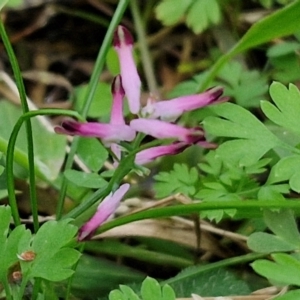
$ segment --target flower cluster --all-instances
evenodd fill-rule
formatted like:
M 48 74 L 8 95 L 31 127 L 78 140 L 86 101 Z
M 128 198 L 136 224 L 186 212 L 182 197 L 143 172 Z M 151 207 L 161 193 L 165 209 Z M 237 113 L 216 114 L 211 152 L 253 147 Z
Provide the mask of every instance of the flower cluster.
M 138 132 L 151 136 L 156 139 L 174 139 L 173 143 L 157 146 L 138 152 L 135 158 L 135 164 L 145 164 L 161 156 L 177 154 L 193 144 L 209 148 L 215 146 L 206 141 L 203 129 L 199 127 L 187 128 L 174 123 L 184 112 L 191 111 L 212 104 L 225 101 L 227 99 L 221 96 L 224 90 L 219 87 L 213 88 L 199 94 L 191 95 L 180 97 L 170 100 L 156 101 L 150 97 L 146 105 L 142 108 L 140 101 L 141 83 L 133 57 L 133 39 L 129 31 L 124 26 L 118 26 L 114 36 L 113 44 L 118 56 L 120 64 L 120 74 L 114 80 L 112 86 L 113 103 L 111 113 L 110 122 L 107 124 L 95 122 L 82 123 L 72 120 L 66 120 L 62 122 L 61 126 L 54 127 L 56 132 L 62 134 L 75 135 L 100 138 L 104 145 L 110 147 L 116 158 L 121 159 L 121 150 L 119 143 L 122 141 L 130 142 L 134 140 Z M 129 185 L 123 185 L 113 194 L 111 194 L 101 202 L 94 217 L 80 229 L 79 241 L 90 237 L 98 226 L 104 222 L 114 211 L 129 187 Z M 130 112 L 139 117 L 126 124 L 123 114 L 123 102 L 125 95 L 127 99 Z

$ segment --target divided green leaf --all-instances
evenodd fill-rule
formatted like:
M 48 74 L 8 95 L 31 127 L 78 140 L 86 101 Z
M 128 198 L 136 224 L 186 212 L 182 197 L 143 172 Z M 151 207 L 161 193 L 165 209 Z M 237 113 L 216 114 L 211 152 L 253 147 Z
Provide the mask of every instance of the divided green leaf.
M 275 235 L 263 232 L 257 232 L 250 235 L 247 241 L 247 244 L 250 249 L 255 252 L 262 253 L 283 252 L 292 251 L 297 249 L 298 247 L 291 243 L 287 242 L 280 237 Z
M 36 277 L 43 278 L 50 281 L 61 281 L 70 277 L 75 271 L 71 268 L 78 260 L 81 254 L 70 245 L 77 232 L 77 227 L 70 224 L 70 219 L 66 219 L 58 222 L 56 221 L 49 221 L 44 224 L 37 233 L 32 242 L 24 243 L 19 247 L 19 254 L 28 251 L 33 251 L 35 254 L 35 258 L 31 261 L 20 261 L 22 272 L 28 279 Z
M 266 210 L 264 212 L 264 219 L 267 225 L 272 232 L 283 240 L 291 244 L 300 249 L 300 235 L 298 229 L 293 211 L 287 209 L 283 209 L 278 211 Z
M 158 175 L 154 176 L 155 182 L 154 186 L 156 193 L 157 197 L 164 197 L 176 193 L 181 193 L 188 196 L 193 196 L 197 192 L 198 174 L 197 169 L 193 167 L 190 170 L 185 164 L 175 164 L 173 168 L 170 172 L 160 172 Z
M 156 8 L 156 15 L 158 19 L 162 21 L 164 25 L 172 25 L 176 23 L 182 18 L 193 1 L 193 0 L 182 1 L 180 0 L 162 0 Z
M 300 286 L 300 261 L 295 258 L 291 255 L 286 254 L 282 253 L 274 254 L 273 253 L 272 257 L 274 261 L 272 262 L 268 260 L 263 259 L 261 260 L 257 260 L 251 264 L 254 270 L 259 274 L 271 280 L 281 284 L 288 285 L 295 285 Z
M 245 109 L 237 105 L 230 103 L 225 103 L 223 104 L 211 107 L 211 109 L 218 117 L 212 116 L 206 118 L 203 123 L 206 131 L 215 136 L 233 138 L 233 140 L 226 141 L 217 148 L 217 154 L 225 161 L 242 166 L 249 166 L 254 164 L 268 151 L 273 148 L 282 144 L 282 142 L 272 133 L 253 115 Z
M 217 0 L 196 0 L 198 1 L 193 1 L 193 3 L 189 9 L 186 18 L 186 23 L 188 27 L 192 29 L 194 33 L 198 34 L 202 32 L 206 29 L 212 24 L 218 24 L 221 19 L 221 12 L 220 7 Z M 184 2 L 186 1 L 181 1 Z
M 8 274 L 9 268 L 18 262 L 18 258 L 17 256 L 19 248 L 19 244 L 30 241 L 31 235 L 29 230 L 26 230 L 25 226 L 23 225 L 16 227 L 13 231 L 9 232 L 9 228 L 11 219 L 11 208 L 8 206 L 0 206 L 0 255 L 1 259 L 0 270 L 0 282 L 6 283 L 8 279 Z
M 300 135 L 300 123 L 299 119 L 300 109 L 300 92 L 298 88 L 294 85 L 290 84 L 288 89 L 282 84 L 277 82 L 273 82 L 270 87 L 270 94 L 275 105 L 267 101 L 262 101 L 261 107 L 266 116 L 272 121 L 277 124 L 299 135 Z
M 175 24 L 180 21 L 184 17 L 186 17 L 186 23 L 188 27 L 192 29 L 195 33 L 199 33 L 203 31 L 207 28 L 212 24 L 216 24 L 220 21 L 221 17 L 221 12 L 220 7 L 217 0 L 188 0 L 184 1 L 178 0 L 163 0 L 156 8 L 156 15 L 159 20 L 163 22 L 164 25 L 171 25 Z
M 176 296 L 172 288 L 168 285 L 161 286 L 155 279 L 148 277 L 143 281 L 141 288 L 141 298 L 129 287 L 124 285 L 120 285 L 120 289 L 111 291 L 109 295 L 109 300 L 154 300 L 152 299 L 159 300 L 175 300 Z
M 261 99 L 265 94 L 268 90 L 267 80 L 258 71 L 252 70 L 244 70 L 241 64 L 236 61 L 234 61 L 227 64 L 222 68 L 218 74 L 218 83 L 222 85 L 225 83 L 225 94 L 235 99 L 236 103 L 244 107 L 258 107 Z
M 293 155 L 282 158 L 273 168 L 272 168 L 267 181 L 268 184 L 280 183 L 281 182 L 288 181 L 291 189 L 296 192 L 300 192 L 300 156 L 298 155 Z
M 141 288 L 141 291 L 142 299 L 145 300 L 159 299 L 160 300 L 175 300 L 176 296 L 173 290 L 169 285 L 164 285 L 162 288 L 160 285 L 155 279 L 148 277 L 143 281 Z

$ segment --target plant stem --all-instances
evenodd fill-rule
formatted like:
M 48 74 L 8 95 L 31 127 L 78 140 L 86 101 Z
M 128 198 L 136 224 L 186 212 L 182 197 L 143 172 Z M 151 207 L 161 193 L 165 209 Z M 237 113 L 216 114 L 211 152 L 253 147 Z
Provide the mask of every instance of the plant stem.
M 133 168 L 134 160 L 136 152 L 136 151 L 131 152 L 128 156 L 121 160 L 119 165 L 115 171 L 114 174 L 109 183 L 106 187 L 100 189 L 93 193 L 86 201 L 82 203 L 67 214 L 63 217 L 66 218 L 76 218 L 82 214 L 89 208 L 98 201 L 109 194 L 109 193 L 120 185 L 120 183 L 123 179 Z
M 118 226 L 141 220 L 153 218 L 162 218 L 174 216 L 178 216 L 189 215 L 195 213 L 199 213 L 203 211 L 215 210 L 232 209 L 252 210 L 261 211 L 264 209 L 295 209 L 300 210 L 300 202 L 289 199 L 288 201 L 266 200 L 228 201 L 216 201 L 208 202 L 196 203 L 181 205 L 176 205 L 168 207 L 154 208 L 123 216 L 108 222 L 104 223 L 99 229 L 96 233 L 101 233 Z
M 112 40 L 114 31 L 117 26 L 120 22 L 123 15 L 128 5 L 129 0 L 120 0 L 110 24 L 108 28 L 101 47 L 96 60 L 94 69 L 88 86 L 85 103 L 80 111 L 82 116 L 85 118 L 87 115 L 95 93 L 98 84 L 99 78 L 104 66 L 107 53 L 111 45 Z M 67 180 L 63 177 L 59 198 L 56 211 L 56 219 L 59 220 L 62 215 L 64 203 L 67 187 Z M 70 169 L 72 166 L 74 157 L 78 147 L 79 139 L 78 137 L 75 137 L 71 146 L 69 155 L 68 155 L 65 167 L 65 170 Z
M 142 21 L 141 14 L 139 9 L 137 0 L 131 0 L 131 10 L 134 21 L 135 26 L 139 43 L 138 43 L 141 54 L 144 70 L 148 87 L 151 93 L 157 94 L 158 90 L 156 80 L 154 73 L 153 66 L 149 49 L 147 45 L 145 27 Z
M 38 212 L 37 199 L 35 187 L 35 180 L 34 157 L 33 140 L 32 129 L 30 119 L 25 122 L 27 142 L 28 151 L 29 173 L 29 183 L 30 201 L 33 218 L 34 230 L 36 233 L 39 227 L 38 216 Z M 1 37 L 9 58 L 16 82 L 17 87 L 19 92 L 23 113 L 29 112 L 28 104 L 27 104 L 25 88 L 19 66 L 17 60 L 10 42 L 3 24 L 2 20 L 0 20 L 0 31 Z M 8 180 L 10 180 L 9 184 L 11 188 L 8 192 L 9 199 L 15 197 L 14 179 L 13 177 Z M 20 225 L 20 219 L 18 209 L 17 207 L 13 207 L 12 211 L 16 225 Z M 11 161 L 5 166 L 12 171 L 13 167 L 13 161 Z M 9 150 L 14 152 L 14 148 Z
M 82 119 L 78 113 L 74 111 L 65 110 L 61 109 L 44 109 L 42 110 L 31 111 L 23 114 L 19 119 L 15 125 L 13 129 L 7 145 L 6 154 L 6 162 L 7 166 L 12 166 L 7 168 L 6 173 L 7 171 L 7 188 L 9 197 L 9 201 L 11 208 L 13 218 L 16 225 L 20 225 L 20 216 L 19 218 L 17 203 L 15 194 L 14 183 L 13 164 L 15 155 L 18 155 L 18 152 L 15 153 L 14 149 L 18 134 L 24 122 L 27 122 L 31 118 L 40 115 L 66 115 L 74 117 L 80 119 Z M 19 154 L 19 159 L 22 159 L 24 165 L 24 157 Z M 47 179 L 43 178 L 43 174 L 39 173 L 40 177 L 41 177 L 47 181 Z M 28 168 L 31 162 L 28 159 Z M 32 166 L 35 168 L 35 165 Z

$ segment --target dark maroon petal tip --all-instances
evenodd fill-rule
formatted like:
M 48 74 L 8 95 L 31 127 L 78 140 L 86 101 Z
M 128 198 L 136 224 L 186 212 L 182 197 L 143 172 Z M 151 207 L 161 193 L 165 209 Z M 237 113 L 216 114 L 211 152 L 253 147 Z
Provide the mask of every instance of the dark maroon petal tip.
M 79 124 L 77 122 L 68 120 L 67 121 L 63 121 L 61 125 L 62 128 L 67 131 L 71 133 L 79 131 L 78 130 L 78 126 Z
M 196 144 L 200 142 L 201 141 L 205 141 L 205 133 L 203 129 L 204 128 L 199 127 L 195 127 L 191 133 L 187 136 L 187 138 L 186 142 L 189 144 Z
M 125 92 L 122 84 L 122 79 L 121 75 L 117 75 L 114 79 L 112 84 L 111 91 L 113 95 L 118 93 L 122 95 L 123 96 L 125 96 Z
M 121 25 L 119 25 L 115 31 L 114 33 L 113 42 L 113 46 L 116 47 L 120 47 L 123 45 L 133 45 L 134 41 L 132 36 L 129 30 L 125 27 Z
M 224 88 L 222 87 L 214 87 L 208 90 L 211 96 L 215 99 L 219 98 L 223 93 L 224 92 Z
M 89 240 L 93 237 L 96 231 L 96 229 L 92 231 L 87 235 L 82 234 L 84 233 L 84 226 L 82 226 L 79 230 L 77 238 L 78 241 L 81 242 Z

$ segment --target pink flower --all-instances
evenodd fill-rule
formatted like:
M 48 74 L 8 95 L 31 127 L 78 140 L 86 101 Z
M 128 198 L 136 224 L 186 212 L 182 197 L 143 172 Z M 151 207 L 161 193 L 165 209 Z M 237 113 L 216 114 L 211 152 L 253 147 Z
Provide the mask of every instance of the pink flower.
M 112 86 L 113 101 L 111 115 L 111 119 L 109 124 L 94 122 L 81 123 L 73 120 L 66 120 L 62 122 L 61 126 L 57 126 L 54 128 L 55 132 L 61 134 L 76 135 L 90 137 L 95 137 L 100 138 L 105 145 L 109 147 L 112 143 L 116 143 L 122 141 L 132 141 L 135 137 L 135 132 L 130 126 L 126 125 L 124 120 L 123 113 L 123 106 L 124 90 L 122 86 L 122 81 L 120 76 L 117 76 L 114 80 Z
M 117 125 L 94 122 L 80 123 L 76 121 L 70 120 L 66 120 L 62 122 L 61 126 L 56 126 L 54 129 L 56 133 L 61 134 L 76 135 L 90 137 L 96 137 L 101 139 L 105 145 L 109 146 L 112 142 L 127 141 L 132 141 L 135 137 L 135 131 L 127 125 Z
M 194 95 L 189 95 L 176 98 L 169 100 L 156 102 L 150 98 L 146 106 L 142 108 L 141 114 L 150 118 L 159 118 L 170 121 L 174 121 L 185 112 L 197 109 L 213 103 L 221 102 L 227 100 L 227 98 L 220 98 L 223 92 L 223 88 L 219 87 L 214 88 L 210 89 L 203 93 Z
M 135 163 L 139 165 L 143 165 L 149 163 L 159 157 L 167 155 L 173 155 L 178 154 L 182 152 L 191 145 L 185 142 L 176 142 L 169 145 L 163 145 L 150 148 L 141 151 L 137 153 L 135 159 Z M 198 139 L 198 141 L 195 141 L 195 144 L 203 148 L 214 149 L 218 146 L 217 145 L 206 141 L 204 136 Z
M 129 184 L 123 184 L 113 193 L 111 193 L 106 197 L 103 200 L 99 205 L 95 214 L 91 219 L 80 228 L 78 236 L 79 241 L 90 239 L 93 235 L 99 226 L 104 222 L 114 213 L 120 202 L 128 190 L 130 186 Z
M 150 148 L 138 152 L 135 158 L 135 163 L 141 165 L 146 164 L 154 160 L 159 157 L 166 155 L 174 155 L 179 153 L 185 150 L 189 145 L 183 142 L 179 142 L 168 145 L 164 145 Z
M 173 138 L 186 143 L 191 144 L 198 142 L 199 140 L 203 138 L 204 134 L 203 130 L 200 128 L 186 128 L 170 123 L 159 120 L 147 119 L 139 118 L 141 119 L 135 119 L 130 122 L 130 127 L 139 132 L 152 136 L 152 137 L 160 139 Z
M 132 49 L 133 47 L 133 39 L 129 31 L 123 26 L 118 26 L 115 32 L 113 44 L 119 58 L 121 75 L 122 79 L 122 83 L 128 100 L 129 106 L 130 111 L 134 114 L 138 114 L 140 107 L 140 95 L 141 83 L 133 57 Z

